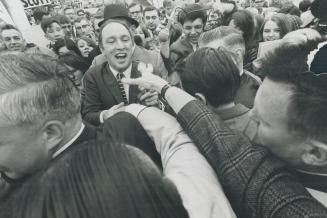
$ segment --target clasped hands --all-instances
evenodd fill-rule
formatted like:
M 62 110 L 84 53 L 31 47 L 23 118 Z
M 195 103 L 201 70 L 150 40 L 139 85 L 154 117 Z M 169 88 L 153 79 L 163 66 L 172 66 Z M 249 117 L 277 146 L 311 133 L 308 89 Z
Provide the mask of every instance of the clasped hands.
M 137 85 L 141 91 L 142 94 L 139 97 L 139 102 L 147 106 L 153 106 L 157 105 L 158 101 L 158 94 L 161 90 L 163 86 L 164 86 L 169 83 L 168 82 L 158 76 L 153 74 L 153 66 L 150 64 L 146 64 L 142 62 L 141 61 L 138 65 L 138 70 L 141 74 L 141 77 L 135 78 L 134 79 L 130 78 L 123 78 L 121 81 L 124 83 L 131 85 Z M 111 107 L 111 108 L 102 112 L 102 115 L 103 121 L 116 114 L 117 113 L 125 110 L 124 103 L 120 103 Z M 147 91 L 144 90 L 149 90 Z

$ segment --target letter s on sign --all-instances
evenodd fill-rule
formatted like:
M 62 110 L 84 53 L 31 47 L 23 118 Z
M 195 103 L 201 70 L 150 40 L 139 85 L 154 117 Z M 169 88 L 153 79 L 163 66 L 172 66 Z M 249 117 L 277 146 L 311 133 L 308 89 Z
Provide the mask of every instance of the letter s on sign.
M 29 4 L 25 1 L 27 0 L 21 0 L 22 4 L 23 2 L 23 7 L 25 8 L 29 6 Z

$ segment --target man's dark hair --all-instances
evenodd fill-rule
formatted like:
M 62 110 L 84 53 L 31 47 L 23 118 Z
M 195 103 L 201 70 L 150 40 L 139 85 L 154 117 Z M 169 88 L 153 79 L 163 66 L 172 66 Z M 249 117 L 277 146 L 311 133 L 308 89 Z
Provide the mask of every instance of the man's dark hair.
M 42 29 L 45 34 L 47 30 L 47 29 L 52 26 L 53 23 L 58 23 L 56 24 L 60 25 L 60 22 L 56 19 L 54 18 L 56 17 L 49 17 L 51 18 L 47 18 L 42 21 L 41 26 Z
M 302 0 L 299 4 L 299 8 L 301 12 L 305 12 L 309 9 L 311 5 L 311 1 L 309 0 Z
M 33 16 L 36 22 L 38 23 L 42 21 L 43 16 L 49 15 L 49 14 L 44 8 L 40 7 L 38 8 L 36 8 L 33 13 Z
M 63 12 L 64 12 L 65 14 L 66 10 L 74 9 L 72 7 L 68 7 L 64 8 Z
M 134 3 L 131 3 L 128 7 L 128 9 L 132 8 L 136 6 L 139 6 L 141 11 L 139 12 L 143 12 L 143 8 L 141 4 L 139 4 L 132 2 Z
M 253 16 L 250 11 L 244 10 L 240 10 L 232 14 L 232 20 L 233 20 L 236 27 L 240 29 L 243 33 L 244 40 L 247 48 L 251 42 L 252 42 L 256 32 L 255 24 Z
M 19 29 L 15 26 L 11 24 L 6 24 L 3 26 L 2 27 L 0 31 L 1 34 L 3 32 L 1 31 L 8 30 L 15 30 L 21 33 Z
M 158 9 L 153 6 L 147 6 L 149 7 L 145 7 L 143 11 L 143 15 L 145 15 L 145 12 L 150 11 L 156 11 L 158 16 L 160 16 L 160 13 Z
M 219 48 L 218 50 L 211 48 L 201 48 L 185 59 L 182 70 L 177 69 L 181 79 L 184 90 L 193 96 L 197 93 L 203 94 L 211 106 L 217 107 L 227 103 L 233 102 L 237 91 L 240 85 L 240 73 L 237 67 L 233 61 L 228 51 L 223 48 Z
M 275 49 L 273 52 L 269 53 L 263 61 L 261 70 L 265 74 L 267 78 L 277 83 L 289 84 L 293 92 L 288 107 L 288 128 L 300 134 L 305 137 L 309 137 L 321 141 L 327 142 L 327 112 L 327 77 L 326 72 L 322 74 L 314 72 L 310 72 L 307 63 L 308 55 L 315 46 L 314 43 L 306 43 L 308 44 L 296 45 L 283 45 Z
M 65 54 L 59 55 L 59 60 L 63 62 L 65 64 L 74 68 L 82 71 L 83 73 L 83 74 L 89 69 L 89 65 L 90 65 L 87 61 L 78 55 L 74 52 L 71 51 Z
M 203 22 L 204 26 L 207 20 L 207 15 L 205 10 L 201 5 L 197 4 L 191 4 L 184 7 L 178 16 L 178 20 L 182 25 L 187 21 L 192 21 L 192 22 L 198 18 L 200 18 Z

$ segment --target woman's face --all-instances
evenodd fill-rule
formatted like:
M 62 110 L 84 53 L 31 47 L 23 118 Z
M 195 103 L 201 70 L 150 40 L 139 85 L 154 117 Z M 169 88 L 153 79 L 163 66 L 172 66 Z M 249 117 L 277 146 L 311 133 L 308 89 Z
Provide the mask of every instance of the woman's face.
M 93 46 L 92 48 L 91 44 L 88 43 L 82 39 L 80 39 L 79 41 L 78 39 L 77 46 L 81 53 L 83 57 L 88 57 L 89 53 L 93 50 Z
M 263 31 L 263 41 L 272 41 L 277 40 L 281 38 L 280 29 L 277 24 L 276 22 L 269 20 L 269 22 L 268 20 L 264 26 Z

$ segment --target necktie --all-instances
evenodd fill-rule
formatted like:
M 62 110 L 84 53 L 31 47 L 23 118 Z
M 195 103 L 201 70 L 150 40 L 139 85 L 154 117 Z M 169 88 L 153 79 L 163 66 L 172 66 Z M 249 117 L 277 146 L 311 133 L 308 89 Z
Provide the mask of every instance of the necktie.
M 121 81 L 122 78 L 124 78 L 124 74 L 122 73 L 118 73 L 116 77 L 117 77 L 117 80 L 120 91 L 123 97 L 125 105 L 126 104 L 128 104 L 128 102 L 126 94 L 123 83 Z

